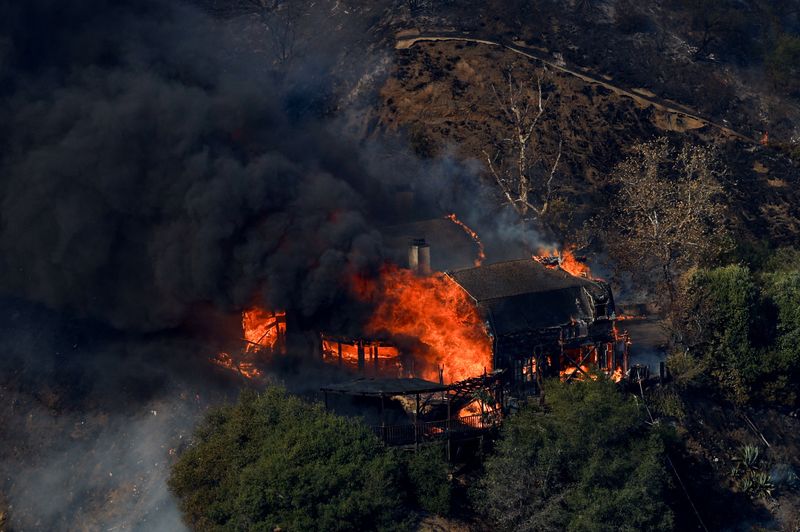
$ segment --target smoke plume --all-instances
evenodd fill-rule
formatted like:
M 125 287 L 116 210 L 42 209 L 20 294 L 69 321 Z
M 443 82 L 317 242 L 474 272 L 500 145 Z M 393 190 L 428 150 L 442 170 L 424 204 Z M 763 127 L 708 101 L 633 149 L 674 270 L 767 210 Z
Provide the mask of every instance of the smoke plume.
M 381 1 L 363 7 L 339 1 L 298 3 L 311 11 L 292 15 L 292 54 L 275 60 L 275 20 L 258 13 L 225 12 L 222 19 L 182 3 L 156 0 L 0 1 L 0 322 L 4 355 L 0 364 L 0 420 L 5 428 L 0 455 L 0 501 L 9 500 L 12 524 L 23 529 L 126 528 L 176 530 L 179 516 L 163 485 L 168 463 L 207 406 L 231 395 L 230 387 L 188 368 L 207 367 L 208 348 L 180 336 L 202 313 L 233 314 L 253 304 L 282 309 L 312 321 L 347 295 L 344 279 L 354 271 L 378 267 L 387 257 L 378 226 L 456 212 L 488 240 L 490 260 L 534 243 L 538 236 L 495 207 L 494 192 L 479 181 L 477 166 L 447 157 L 421 162 L 396 140 L 352 141 L 341 129 L 359 98 L 369 103 L 369 91 L 358 92 L 385 72 L 386 57 L 363 43 L 365 30 L 382 11 Z M 411 212 L 392 212 L 393 196 L 399 187 L 411 187 L 416 198 Z
M 121 329 L 152 330 L 172 327 L 184 321 L 195 304 L 206 303 L 230 309 L 249 304 L 258 292 L 273 306 L 296 306 L 313 314 L 325 292 L 335 292 L 339 272 L 345 263 L 375 259 L 378 248 L 377 236 L 366 222 L 362 190 L 367 176 L 351 163 L 359 157 L 313 120 L 288 116 L 286 95 L 269 75 L 250 68 L 256 58 L 232 57 L 218 27 L 196 11 L 152 1 L 123 3 L 95 0 L 75 5 L 37 0 L 3 8 L 4 55 L 0 169 L 0 244 L 5 251 L 0 261 L 2 290 L 84 316 L 102 319 Z

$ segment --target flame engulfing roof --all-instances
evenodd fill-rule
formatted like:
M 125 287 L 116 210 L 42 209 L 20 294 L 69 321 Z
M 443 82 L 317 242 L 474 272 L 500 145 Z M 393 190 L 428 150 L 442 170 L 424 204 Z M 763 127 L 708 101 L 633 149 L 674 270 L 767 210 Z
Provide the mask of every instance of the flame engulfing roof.
M 559 326 L 577 319 L 594 320 L 595 304 L 613 305 L 610 290 L 605 283 L 575 276 L 558 269 L 551 269 L 532 259 L 522 259 L 449 272 L 449 276 L 469 294 L 492 322 L 495 334 L 502 335 Z

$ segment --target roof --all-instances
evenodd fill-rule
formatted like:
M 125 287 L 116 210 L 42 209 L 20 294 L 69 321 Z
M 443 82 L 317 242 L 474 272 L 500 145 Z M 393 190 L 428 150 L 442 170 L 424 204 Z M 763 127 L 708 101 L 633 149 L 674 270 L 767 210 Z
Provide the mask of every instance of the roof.
M 486 300 L 479 303 L 480 307 L 489 314 L 495 335 L 501 336 L 528 331 L 534 331 L 563 325 L 569 323 L 574 319 L 591 319 L 592 312 L 581 287 L 569 287 L 564 289 L 516 295 L 511 297 Z
M 592 280 L 574 276 L 560 269 L 547 267 L 535 260 L 528 258 L 497 263 L 452 271 L 447 273 L 477 301 L 509 297 L 522 294 L 536 293 L 575 287 L 586 287 L 591 290 L 595 290 L 600 287 L 599 283 Z
M 417 378 L 361 378 L 324 387 L 320 391 L 351 395 L 372 396 L 378 396 L 407 395 L 421 393 L 430 393 L 448 390 L 448 386 Z
M 454 271 L 448 274 L 477 302 L 478 306 L 491 322 L 494 334 L 500 336 L 561 326 L 577 319 L 592 320 L 594 311 L 592 299 L 599 301 L 611 301 L 610 291 L 604 283 L 574 276 L 560 269 L 551 269 L 532 259 L 521 259 Z

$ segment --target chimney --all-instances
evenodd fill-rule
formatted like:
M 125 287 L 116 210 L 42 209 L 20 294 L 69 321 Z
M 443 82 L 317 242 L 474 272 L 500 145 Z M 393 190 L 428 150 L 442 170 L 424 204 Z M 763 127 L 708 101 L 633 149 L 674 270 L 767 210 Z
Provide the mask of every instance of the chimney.
M 419 275 L 431 275 L 430 252 L 430 247 L 424 238 L 420 238 L 411 240 L 409 247 L 409 269 L 418 274 Z

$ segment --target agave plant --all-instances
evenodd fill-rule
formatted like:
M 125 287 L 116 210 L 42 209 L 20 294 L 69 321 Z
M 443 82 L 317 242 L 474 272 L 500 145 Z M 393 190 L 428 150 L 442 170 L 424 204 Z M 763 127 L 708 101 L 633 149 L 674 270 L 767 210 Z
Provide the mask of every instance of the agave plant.
M 758 446 L 752 445 L 744 445 L 740 450 L 740 454 L 739 461 L 746 469 L 751 470 L 758 469 L 759 456 L 760 452 Z
M 733 458 L 734 466 L 731 471 L 731 476 L 737 480 L 737 486 L 740 491 L 746 493 L 755 498 L 771 497 L 774 489 L 775 485 L 768 471 L 763 471 L 761 467 L 762 460 L 759 447 L 755 445 L 744 445 L 739 450 L 737 455 Z
M 731 473 L 733 477 L 745 476 L 749 473 L 759 470 L 759 465 L 760 451 L 758 446 L 748 444 L 741 447 L 737 455 L 733 457 L 734 465 Z
M 748 476 L 752 479 L 750 489 L 746 490 L 754 497 L 764 497 L 771 496 L 774 486 L 768 473 L 764 472 L 755 472 Z
M 752 475 L 747 475 L 739 481 L 738 486 L 739 490 L 746 493 L 750 493 L 753 488 L 753 480 Z

